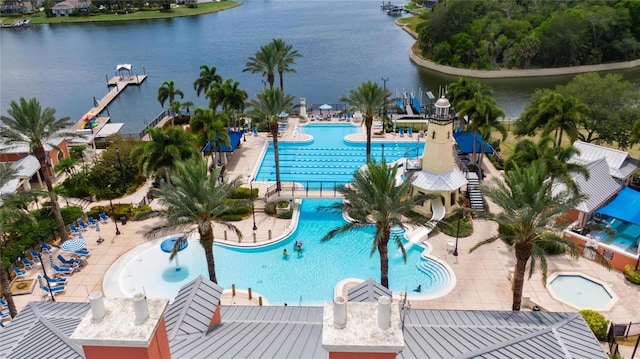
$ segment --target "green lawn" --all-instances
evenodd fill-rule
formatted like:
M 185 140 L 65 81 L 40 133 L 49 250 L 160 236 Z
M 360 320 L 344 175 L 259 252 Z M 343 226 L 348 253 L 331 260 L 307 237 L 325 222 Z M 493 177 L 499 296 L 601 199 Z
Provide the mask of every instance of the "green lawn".
M 53 23 L 72 23 L 95 22 L 125 21 L 134 20 L 140 20 L 200 15 L 224 10 L 233 7 L 241 5 L 243 3 L 235 1 L 222 1 L 220 2 L 215 2 L 199 4 L 197 8 L 189 8 L 183 5 L 171 9 L 167 11 L 152 10 L 148 11 L 138 11 L 133 13 L 117 15 L 115 14 L 93 14 L 89 16 L 55 17 L 48 18 L 41 12 L 28 16 L 22 17 L 29 19 L 32 24 Z M 11 23 L 20 19 L 19 17 L 0 17 L 0 21 L 7 23 Z

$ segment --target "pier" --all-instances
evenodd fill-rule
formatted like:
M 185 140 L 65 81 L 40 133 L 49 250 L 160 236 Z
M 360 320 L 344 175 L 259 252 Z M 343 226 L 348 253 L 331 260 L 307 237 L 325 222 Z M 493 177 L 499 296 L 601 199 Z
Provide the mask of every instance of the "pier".
M 133 85 L 137 86 L 143 83 L 147 77 L 146 73 L 142 75 L 134 75 L 130 74 L 123 76 L 122 74 L 118 75 L 118 74 L 110 79 L 106 76 L 108 86 L 110 90 L 103 98 L 98 101 L 94 96 L 93 101 L 94 105 L 87 113 L 95 114 L 98 125 L 91 128 L 93 133 L 97 133 L 104 125 L 106 123 L 110 121 L 110 117 L 106 116 L 97 116 L 106 109 L 108 113 L 107 107 L 128 85 Z M 83 115 L 72 128 L 74 130 L 84 130 L 88 120 L 87 115 Z

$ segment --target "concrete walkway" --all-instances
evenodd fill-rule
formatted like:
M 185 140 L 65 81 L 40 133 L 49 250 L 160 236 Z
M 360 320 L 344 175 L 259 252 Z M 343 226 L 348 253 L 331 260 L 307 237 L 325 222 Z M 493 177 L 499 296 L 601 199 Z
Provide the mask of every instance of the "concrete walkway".
M 474 218 L 474 232 L 472 236 L 458 239 L 459 256 L 455 257 L 449 252 L 447 242 L 455 239 L 441 233 L 432 236 L 427 240 L 433 247 L 432 255 L 447 263 L 453 270 L 458 283 L 453 290 L 445 296 L 431 300 L 416 300 L 411 303 L 414 308 L 482 310 L 510 310 L 512 298 L 510 272 L 515 262 L 512 250 L 500 239 L 469 254 L 469 248 L 479 241 L 497 234 L 497 227 L 494 223 Z M 130 222 L 125 225 L 118 224 L 122 235 L 115 236 L 115 223 L 100 224 L 101 230 L 98 234 L 93 228 L 84 233 L 88 248 L 92 253 L 87 266 L 70 277 L 66 293 L 55 296 L 58 301 L 87 301 L 87 294 L 102 289 L 102 279 L 109 266 L 121 255 L 146 241 L 145 234 L 158 220 L 149 220 L 142 222 Z M 640 322 L 640 307 L 637 299 L 640 295 L 640 288 L 625 281 L 623 275 L 616 271 L 609 271 L 584 258 L 575 261 L 564 255 L 548 257 L 548 276 L 558 271 L 580 272 L 607 283 L 619 298 L 612 310 L 602 313 L 610 320 L 621 323 Z M 259 210 L 254 214 L 257 230 L 253 230 L 253 217 L 234 223 L 243 233 L 242 241 L 227 233 L 227 243 L 236 243 L 240 245 L 252 245 L 255 232 L 256 243 L 263 243 L 289 235 L 295 228 L 296 215 L 292 220 L 276 219 Z M 256 171 L 268 140 L 266 134 L 249 135 L 241 143 L 241 147 L 228 159 L 226 175 L 243 177 L 246 188 Z M 524 296 L 531 299 L 531 305 L 537 304 L 545 310 L 576 312 L 576 309 L 553 299 L 540 280 L 540 276 L 537 272 L 532 278 L 525 281 Z M 221 302 L 226 305 L 237 304 L 257 304 L 256 295 L 251 302 L 239 287 L 235 298 L 226 291 Z M 32 300 L 49 300 L 41 295 L 42 291 L 36 287 L 32 295 L 15 296 L 19 310 Z M 147 183 L 136 193 L 115 201 L 138 203 L 145 195 L 151 183 Z M 486 175 L 485 183 L 489 183 L 494 178 L 500 178 L 500 173 L 485 159 Z M 294 138 L 293 129 L 295 125 L 291 125 L 281 140 L 290 140 Z M 255 181 L 252 186 L 259 188 L 261 196 L 269 184 Z M 215 233 L 217 241 L 225 241 L 224 232 L 216 227 Z M 37 267 L 29 271 L 31 278 L 41 273 L 41 269 Z M 95 241 L 100 237 L 106 239 L 101 245 Z M 491 210 L 498 210 L 493 203 L 488 203 Z M 105 205 L 104 200 L 91 205 Z M 269 298 L 264 298 L 266 306 Z

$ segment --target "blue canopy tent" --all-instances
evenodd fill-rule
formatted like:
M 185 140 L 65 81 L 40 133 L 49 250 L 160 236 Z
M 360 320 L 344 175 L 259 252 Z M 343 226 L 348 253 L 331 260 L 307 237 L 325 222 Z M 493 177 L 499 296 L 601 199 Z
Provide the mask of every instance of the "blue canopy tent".
M 229 138 L 231 146 L 220 145 L 220 149 L 219 147 L 220 152 L 234 152 L 235 150 L 239 145 L 243 135 L 243 131 L 233 131 L 229 130 L 228 133 Z M 203 149 L 203 153 L 208 153 L 209 151 L 209 143 L 207 143 Z
M 477 153 L 481 153 L 484 144 L 484 153 L 493 154 L 494 150 L 489 143 L 484 143 L 482 139 L 480 134 L 475 134 L 472 132 L 468 132 L 456 130 L 453 135 L 458 145 L 458 147 L 461 153 L 466 154 L 473 153 L 473 147 L 474 138 L 475 136 L 476 144 L 475 148 Z
M 628 187 L 625 187 L 620 191 L 612 201 L 595 212 L 597 213 L 626 221 L 640 226 L 640 192 L 634 190 Z

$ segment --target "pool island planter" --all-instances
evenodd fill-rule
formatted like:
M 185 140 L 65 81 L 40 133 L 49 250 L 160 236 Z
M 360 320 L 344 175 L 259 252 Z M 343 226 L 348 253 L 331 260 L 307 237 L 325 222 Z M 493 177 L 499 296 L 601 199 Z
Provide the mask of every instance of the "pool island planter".
M 618 297 L 609 285 L 600 280 L 579 272 L 574 272 L 563 271 L 554 273 L 547 279 L 547 283 L 546 287 L 551 297 L 559 302 L 580 310 L 589 309 L 604 312 L 610 311 L 618 301 Z M 599 306 L 582 306 L 563 297 L 561 293 L 556 292 L 552 284 L 558 277 L 580 277 L 582 280 L 591 282 L 595 286 L 599 286 L 603 292 L 607 294 L 610 298 L 606 304 Z M 586 296 L 592 297 L 592 293 L 585 293 Z

